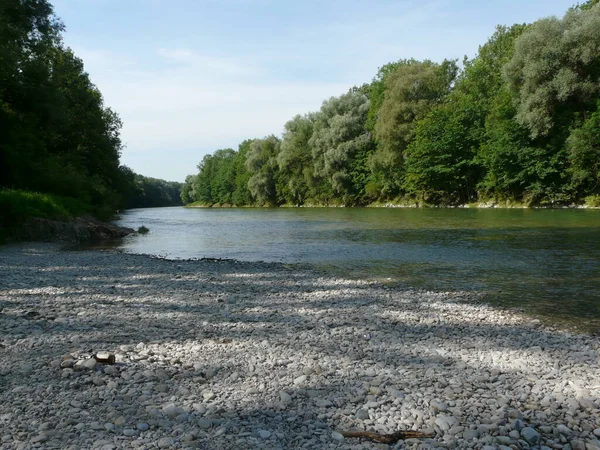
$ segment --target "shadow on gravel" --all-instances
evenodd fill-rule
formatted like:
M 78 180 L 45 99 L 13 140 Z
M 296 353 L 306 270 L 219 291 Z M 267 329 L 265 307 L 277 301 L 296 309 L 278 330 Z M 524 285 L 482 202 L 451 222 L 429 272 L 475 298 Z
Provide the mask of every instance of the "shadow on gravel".
M 404 291 L 373 284 L 336 280 L 308 270 L 266 263 L 166 261 L 111 253 L 66 252 L 31 255 L 14 259 L 0 254 L 0 358 L 15 365 L 0 372 L 1 395 L 8 396 L 18 387 L 43 390 L 60 381 L 76 397 L 78 391 L 92 388 L 99 377 L 98 390 L 113 381 L 134 391 L 119 397 L 129 410 L 142 414 L 157 432 L 178 426 L 198 430 L 197 419 L 206 419 L 196 437 L 208 447 L 212 441 L 264 429 L 273 433 L 266 448 L 297 448 L 308 442 L 324 446 L 331 443 L 330 429 L 373 428 L 383 432 L 430 428 L 439 412 L 431 410 L 431 400 L 466 401 L 473 391 L 502 392 L 511 408 L 525 410 L 535 384 L 526 378 L 544 366 L 558 377 L 561 367 L 597 365 L 597 351 L 574 347 L 568 334 L 545 330 L 507 316 L 504 326 L 477 304 L 457 304 L 464 296 Z M 76 372 L 65 380 L 51 363 L 73 349 L 84 352 L 106 349 L 123 355 L 116 374 Z M 93 419 L 103 423 L 112 419 L 103 417 L 117 394 L 93 395 L 86 404 Z M 35 380 L 14 376 L 24 354 L 41 370 Z M 192 408 L 183 419 L 165 414 L 165 405 L 186 403 Z M 477 414 L 495 414 L 500 405 L 489 401 Z M 467 410 L 460 411 L 464 425 L 478 425 Z M 64 394 L 49 391 L 45 400 L 64 401 Z M 168 377 L 157 376 L 159 367 L 167 371 Z M 525 394 L 513 397 L 511 389 Z M 100 430 L 94 436 L 111 436 Z

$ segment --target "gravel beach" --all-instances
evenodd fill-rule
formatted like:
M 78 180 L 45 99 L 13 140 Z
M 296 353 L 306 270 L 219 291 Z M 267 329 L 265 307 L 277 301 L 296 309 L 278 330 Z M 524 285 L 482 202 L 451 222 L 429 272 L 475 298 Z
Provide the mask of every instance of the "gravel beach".
M 600 340 L 596 337 L 551 329 L 528 317 L 486 306 L 475 294 L 413 291 L 370 282 L 335 278 L 304 267 L 230 261 L 171 261 L 110 251 L 63 251 L 55 244 L 22 244 L 0 247 L 0 449 L 118 449 L 122 448 L 279 449 L 530 449 L 600 450 Z M 401 440 L 391 445 L 341 435 L 347 430 L 369 430 L 384 434 L 409 429 L 434 433 L 434 438 Z M 115 364 L 101 363 L 92 357 L 102 350 L 116 356 Z

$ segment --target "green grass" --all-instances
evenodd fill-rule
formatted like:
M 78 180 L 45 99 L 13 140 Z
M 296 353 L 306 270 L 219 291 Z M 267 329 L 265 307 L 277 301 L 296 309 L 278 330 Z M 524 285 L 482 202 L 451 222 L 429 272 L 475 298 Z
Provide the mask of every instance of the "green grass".
M 0 189 L 0 225 L 15 225 L 33 217 L 59 220 L 89 213 L 90 209 L 86 204 L 76 199 L 72 198 L 26 191 L 7 189 Z

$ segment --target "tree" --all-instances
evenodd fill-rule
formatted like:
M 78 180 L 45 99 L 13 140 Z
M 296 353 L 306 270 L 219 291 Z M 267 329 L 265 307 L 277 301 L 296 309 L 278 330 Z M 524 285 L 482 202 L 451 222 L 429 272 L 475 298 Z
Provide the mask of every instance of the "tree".
M 505 68 L 505 77 L 511 92 L 514 96 L 517 111 L 516 120 L 530 131 L 532 138 L 548 136 L 554 131 L 568 129 L 572 124 L 576 114 L 584 114 L 595 109 L 597 99 L 600 94 L 600 13 L 600 6 L 589 3 L 583 8 L 569 10 L 563 19 L 552 17 L 536 21 L 517 41 L 514 55 Z
M 600 194 L 600 101 L 599 99 L 596 111 L 587 118 L 581 127 L 573 130 L 567 141 L 567 148 L 573 187 L 580 198 L 587 195 Z
M 455 61 L 444 61 L 441 65 L 428 61 L 420 62 L 413 60 L 402 62 L 387 79 L 385 94 L 385 98 L 379 110 L 379 116 L 375 128 L 375 136 L 377 143 L 377 150 L 372 159 L 372 169 L 380 184 L 380 195 L 384 198 L 391 198 L 400 193 L 402 185 L 403 167 L 402 167 L 406 149 L 414 137 L 416 122 L 421 119 L 436 105 L 441 103 L 449 92 L 458 70 Z
M 312 158 L 314 162 L 314 178 L 311 183 L 314 190 L 319 185 L 320 200 L 327 202 L 335 198 L 345 203 L 352 202 L 352 197 L 360 192 L 365 187 L 360 185 L 360 172 L 368 172 L 367 166 L 361 169 L 354 166 L 357 157 L 369 151 L 372 145 L 370 134 L 364 129 L 369 109 L 369 101 L 365 94 L 351 91 L 339 97 L 333 97 L 323 103 L 320 111 L 315 116 L 313 133 L 309 141 L 309 145 L 312 149 Z
M 251 202 L 251 196 L 248 185 L 251 175 L 246 165 L 247 156 L 253 140 L 249 139 L 242 142 L 238 147 L 235 163 L 235 189 L 232 195 L 232 201 L 235 205 L 240 206 L 249 205 Z
M 246 166 L 250 175 L 248 186 L 251 196 L 254 202 L 260 205 L 275 206 L 281 202 L 277 195 L 276 184 L 276 179 L 278 175 L 277 157 L 280 149 L 281 141 L 274 136 L 269 136 L 265 138 L 252 141 L 247 155 Z
M 308 114 L 304 116 L 298 115 L 286 123 L 280 150 L 277 160 L 281 176 L 282 183 L 278 190 L 287 203 L 299 205 L 304 203 L 308 196 L 314 167 L 311 147 L 309 143 L 313 133 L 315 118 L 315 114 Z

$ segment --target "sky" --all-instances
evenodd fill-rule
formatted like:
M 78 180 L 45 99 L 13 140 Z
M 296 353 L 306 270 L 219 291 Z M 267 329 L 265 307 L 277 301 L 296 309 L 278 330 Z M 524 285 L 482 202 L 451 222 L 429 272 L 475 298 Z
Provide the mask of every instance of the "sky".
M 221 148 L 237 148 L 242 140 L 282 134 L 285 123 L 296 115 L 318 110 L 325 99 L 345 93 L 353 86 L 369 82 L 383 64 L 405 58 L 441 60 L 476 56 L 478 48 L 493 34 L 495 26 L 529 22 L 552 15 L 561 16 L 576 2 L 571 0 L 245 0 L 52 0 L 56 14 L 65 23 L 64 43 L 82 59 L 91 79 L 102 92 L 106 105 L 118 113 L 123 122 L 121 162 L 142 175 L 182 182 L 187 175 L 198 172 L 196 166 L 205 155 Z

